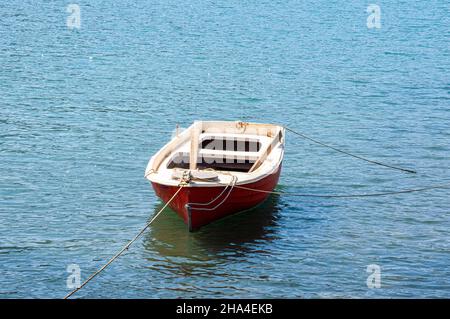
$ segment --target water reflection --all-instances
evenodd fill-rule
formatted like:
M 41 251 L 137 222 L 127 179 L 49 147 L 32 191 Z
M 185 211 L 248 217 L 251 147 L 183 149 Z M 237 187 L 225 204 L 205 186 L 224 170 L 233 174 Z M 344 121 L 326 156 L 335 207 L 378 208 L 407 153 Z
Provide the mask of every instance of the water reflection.
M 263 249 L 276 238 L 277 226 L 277 220 L 279 216 L 280 206 L 278 196 L 271 196 L 264 203 L 252 210 L 234 215 L 206 226 L 194 233 L 188 232 L 186 225 L 174 212 L 169 209 L 160 215 L 144 238 L 144 246 L 148 254 L 147 260 L 152 261 L 152 267 L 158 268 L 158 264 L 167 270 L 175 267 L 186 275 L 194 273 L 196 267 L 207 268 L 236 258 L 245 257 L 250 253 L 263 254 L 268 252 Z M 155 212 L 162 208 L 162 203 L 155 208 Z M 160 272 L 165 270 L 159 268 Z

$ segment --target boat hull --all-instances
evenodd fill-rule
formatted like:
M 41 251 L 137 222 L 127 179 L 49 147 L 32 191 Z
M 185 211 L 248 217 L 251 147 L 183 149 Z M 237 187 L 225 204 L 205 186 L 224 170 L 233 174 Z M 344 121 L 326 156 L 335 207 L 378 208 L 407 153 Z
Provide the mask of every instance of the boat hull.
M 190 231 L 198 230 L 201 227 L 215 221 L 238 212 L 250 209 L 262 203 L 269 195 L 269 193 L 249 190 L 234 187 L 229 193 L 229 189 L 224 191 L 225 186 L 187 186 L 182 189 L 169 205 L 183 220 L 188 227 Z M 244 184 L 239 184 L 239 186 L 265 191 L 272 191 L 276 186 L 278 182 L 281 170 L 281 164 L 274 173 L 266 176 L 255 182 Z M 169 201 L 178 189 L 178 186 L 169 186 L 153 182 L 151 183 L 157 195 L 165 202 Z M 191 203 L 208 203 L 214 201 L 208 205 L 196 205 Z

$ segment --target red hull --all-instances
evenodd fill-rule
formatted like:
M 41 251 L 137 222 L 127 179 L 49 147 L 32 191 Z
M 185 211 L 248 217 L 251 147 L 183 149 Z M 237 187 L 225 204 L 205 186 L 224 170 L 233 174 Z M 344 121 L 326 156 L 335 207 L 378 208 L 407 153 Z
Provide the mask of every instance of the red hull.
M 223 195 L 218 198 L 217 197 L 226 187 L 184 187 L 169 205 L 181 217 L 188 226 L 190 231 L 195 230 L 214 221 L 241 211 L 249 209 L 254 207 L 261 203 L 268 197 L 269 193 L 258 192 L 237 188 L 233 188 L 230 194 L 220 206 L 213 210 L 200 210 L 195 208 L 213 208 L 225 198 L 229 191 L 225 191 Z M 256 182 L 242 185 L 249 188 L 267 191 L 272 191 L 278 183 L 281 170 L 281 164 L 275 173 L 271 174 Z M 157 195 L 165 202 L 169 200 L 179 188 L 178 186 L 168 186 L 152 182 L 152 185 Z M 216 198 L 218 199 L 208 206 L 201 206 L 191 205 L 190 209 L 186 208 L 188 203 L 208 203 Z

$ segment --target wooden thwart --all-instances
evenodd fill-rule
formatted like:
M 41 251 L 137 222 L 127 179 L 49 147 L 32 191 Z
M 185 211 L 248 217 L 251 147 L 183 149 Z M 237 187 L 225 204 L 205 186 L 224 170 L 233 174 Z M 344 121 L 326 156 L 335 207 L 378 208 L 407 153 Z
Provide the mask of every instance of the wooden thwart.
M 191 137 L 190 155 L 190 159 L 189 166 L 190 170 L 195 170 L 197 167 L 197 160 L 199 148 L 199 136 L 201 131 L 202 123 L 203 122 L 195 122 L 192 130 Z
M 265 161 L 272 150 L 277 144 L 282 142 L 283 135 L 282 130 L 283 129 L 279 128 L 277 133 L 274 137 L 271 143 L 267 145 L 265 150 L 262 152 L 260 156 L 250 169 L 249 172 L 250 173 L 257 169 Z

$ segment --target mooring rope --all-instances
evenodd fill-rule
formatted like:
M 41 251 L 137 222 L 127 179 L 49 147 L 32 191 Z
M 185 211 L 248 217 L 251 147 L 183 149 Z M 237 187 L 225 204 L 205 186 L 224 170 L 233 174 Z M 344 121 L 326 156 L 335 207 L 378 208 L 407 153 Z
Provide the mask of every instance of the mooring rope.
M 358 155 L 356 155 L 340 149 L 312 138 L 304 134 L 293 130 L 288 127 L 284 126 L 285 129 L 303 138 L 313 142 L 319 145 L 332 149 L 336 151 L 355 158 L 374 164 L 382 166 L 389 168 L 398 170 L 410 173 L 418 173 L 412 169 L 408 169 L 395 166 L 379 162 L 374 160 L 368 159 Z
M 130 241 L 117 253 L 105 264 L 99 269 L 95 272 L 77 288 L 72 291 L 64 297 L 65 300 L 81 289 L 90 281 L 101 272 L 122 254 L 126 250 L 132 245 L 131 244 L 135 242 L 145 231 L 156 219 L 163 211 L 175 198 L 184 186 L 180 186 L 178 190 L 174 194 L 158 212 L 154 216 L 141 230 L 134 238 Z
M 194 206 L 208 206 L 210 205 L 220 198 L 232 184 L 235 184 L 235 178 L 237 182 L 237 177 L 231 175 L 232 177 L 230 180 L 230 181 L 222 191 L 214 198 L 208 202 L 204 203 L 196 203 L 192 202 L 186 204 L 190 206 L 196 205 Z M 205 181 L 209 182 L 210 180 L 199 178 L 193 178 L 193 180 L 196 180 L 197 179 L 201 181 Z M 228 196 L 229 195 L 225 196 L 228 197 Z
M 345 198 L 368 197 L 372 197 L 392 195 L 408 193 L 419 192 L 431 190 L 436 189 L 445 189 L 450 188 L 450 184 L 446 184 L 442 185 L 438 185 L 427 187 L 413 189 L 409 189 L 397 191 L 387 192 L 359 194 L 332 194 L 328 195 L 320 194 L 312 194 L 300 193 L 277 191 L 268 191 L 241 186 L 236 185 L 233 187 L 237 188 L 257 192 L 272 194 L 293 196 L 302 197 L 308 197 L 331 198 Z
M 200 211 L 213 211 L 217 209 L 219 207 L 227 200 L 231 193 L 237 181 L 237 177 L 233 176 L 230 182 L 219 195 L 214 199 L 208 203 L 206 205 L 210 204 L 217 200 L 224 192 L 229 186 L 231 186 L 228 192 L 221 202 L 216 205 L 216 206 L 211 208 L 207 208 L 193 207 L 195 210 Z M 194 205 L 198 206 L 200 205 L 204 205 L 206 204 L 198 203 L 188 203 L 187 205 L 191 206 Z
M 283 195 L 302 197 L 330 198 L 346 198 L 369 197 L 385 196 L 392 195 L 410 193 L 417 192 L 421 192 L 436 189 L 445 189 L 450 188 L 450 184 L 444 184 L 418 188 L 411 189 L 407 189 L 396 191 L 373 193 L 351 194 L 322 194 L 300 193 L 293 192 L 275 191 L 269 191 L 247 187 L 245 186 L 236 185 L 237 179 L 232 187 L 235 188 L 264 193 L 270 194 Z M 230 184 L 220 183 L 221 185 L 226 186 L 220 195 L 230 186 Z M 210 180 L 199 178 L 195 179 L 200 180 L 206 182 L 211 182 Z M 228 173 L 226 174 L 228 175 L 235 176 Z M 215 197 L 214 201 L 217 199 Z

